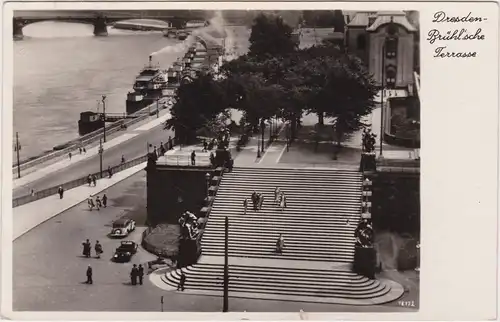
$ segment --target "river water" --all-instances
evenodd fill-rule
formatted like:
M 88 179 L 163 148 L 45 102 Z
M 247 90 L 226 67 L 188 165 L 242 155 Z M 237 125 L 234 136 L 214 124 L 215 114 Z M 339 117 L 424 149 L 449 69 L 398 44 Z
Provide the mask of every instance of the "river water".
M 77 122 L 82 111 L 102 109 L 98 104 L 102 94 L 107 96 L 106 111 L 113 113 L 125 113 L 125 102 L 127 92 L 132 89 L 135 77 L 148 62 L 148 57 L 151 53 L 180 42 L 165 37 L 159 32 L 140 32 L 120 30 L 108 28 L 109 37 L 93 37 L 93 25 L 59 22 L 39 22 L 24 27 L 24 40 L 14 42 L 14 86 L 13 101 L 14 132 L 18 131 L 21 144 L 21 159 L 36 155 L 57 145 L 78 137 L 78 129 Z M 172 53 L 168 51 L 155 56 L 154 61 L 158 63 L 165 70 L 181 53 Z

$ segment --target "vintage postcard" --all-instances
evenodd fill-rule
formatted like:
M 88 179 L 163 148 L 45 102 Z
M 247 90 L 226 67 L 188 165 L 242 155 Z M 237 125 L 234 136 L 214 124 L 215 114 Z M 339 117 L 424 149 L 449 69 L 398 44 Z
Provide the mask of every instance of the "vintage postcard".
M 10 2 L 3 4 L 2 73 L 2 317 L 18 320 L 137 320 L 160 319 L 179 320 L 236 319 L 273 320 L 323 319 L 332 320 L 484 320 L 497 318 L 497 229 L 499 41 L 498 4 L 491 2 L 292 2 L 62 2 Z

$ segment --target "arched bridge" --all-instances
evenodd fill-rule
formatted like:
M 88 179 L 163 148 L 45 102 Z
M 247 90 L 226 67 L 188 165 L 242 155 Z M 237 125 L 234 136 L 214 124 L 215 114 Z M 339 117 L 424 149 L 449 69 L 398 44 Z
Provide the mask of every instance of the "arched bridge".
M 180 28 L 189 20 L 209 19 L 214 16 L 214 11 L 198 10 L 120 10 L 98 11 L 87 11 L 83 10 L 75 11 L 68 11 L 61 10 L 57 11 L 15 11 L 13 21 L 13 34 L 15 39 L 23 39 L 23 27 L 29 24 L 42 21 L 61 21 L 87 23 L 94 25 L 94 35 L 99 36 L 103 36 L 107 35 L 107 26 L 119 21 L 134 19 L 153 19 L 171 23 L 175 27 Z

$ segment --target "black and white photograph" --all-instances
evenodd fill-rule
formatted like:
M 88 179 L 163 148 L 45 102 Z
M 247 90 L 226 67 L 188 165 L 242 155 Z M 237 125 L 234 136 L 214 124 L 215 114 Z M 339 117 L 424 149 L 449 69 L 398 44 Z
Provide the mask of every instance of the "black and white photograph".
M 419 312 L 420 304 L 421 199 L 420 192 L 420 39 L 419 10 L 362 10 L 355 10 L 227 10 L 14 10 L 12 24 L 13 61 L 12 194 L 12 311 L 103 312 Z

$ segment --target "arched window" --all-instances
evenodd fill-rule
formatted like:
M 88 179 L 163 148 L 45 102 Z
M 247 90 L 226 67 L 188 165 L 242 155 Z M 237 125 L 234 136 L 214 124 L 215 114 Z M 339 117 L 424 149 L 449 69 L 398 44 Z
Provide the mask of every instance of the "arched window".
M 385 82 L 387 86 L 387 87 L 391 88 L 395 86 L 396 82 L 396 72 L 397 74 L 396 68 L 394 65 L 390 65 L 388 66 L 387 66 L 385 74 Z
M 395 58 L 397 54 L 398 40 L 398 39 L 394 37 L 389 37 L 391 38 L 387 38 L 385 43 L 386 49 L 386 57 L 389 58 Z
M 366 48 L 366 36 L 363 34 L 358 36 L 356 42 L 357 46 L 357 50 L 365 50 Z

